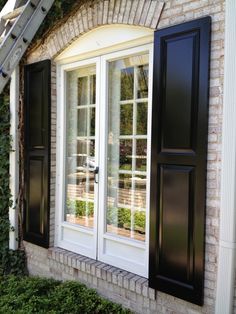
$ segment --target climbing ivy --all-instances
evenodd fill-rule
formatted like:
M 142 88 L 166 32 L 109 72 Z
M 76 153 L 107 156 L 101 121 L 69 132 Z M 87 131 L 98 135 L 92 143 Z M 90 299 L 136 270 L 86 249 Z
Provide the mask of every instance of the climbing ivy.
M 9 185 L 9 153 L 11 149 L 10 124 L 9 96 L 9 95 L 9 84 L 0 96 L 0 163 L 0 274 L 25 274 L 25 254 L 23 250 L 15 250 L 17 251 L 10 250 L 8 245 L 9 241 L 9 232 L 11 227 L 9 220 L 9 209 L 12 205 L 11 196 Z
M 9 232 L 11 227 L 9 221 L 9 208 L 12 204 L 9 186 L 9 154 L 11 149 L 10 124 L 9 92 L 9 84 L 0 95 L 0 274 L 25 274 L 25 254 L 23 250 L 9 250 L 8 246 L 9 240 Z M 66 16 L 66 14 L 76 6 L 80 5 L 86 0 L 55 0 L 53 5 L 46 18 L 35 36 L 34 41 L 41 39 L 44 33 L 57 22 Z M 0 0 L 0 11 L 7 1 L 8 0 Z
M 60 22 L 64 21 L 64 17 L 66 20 L 67 15 L 72 11 L 83 4 L 84 3 L 89 1 L 87 0 L 55 0 L 44 21 L 37 32 L 32 43 L 39 42 L 42 38 L 52 27 L 59 22 Z M 90 2 L 94 1 L 98 1 L 96 0 L 90 0 Z

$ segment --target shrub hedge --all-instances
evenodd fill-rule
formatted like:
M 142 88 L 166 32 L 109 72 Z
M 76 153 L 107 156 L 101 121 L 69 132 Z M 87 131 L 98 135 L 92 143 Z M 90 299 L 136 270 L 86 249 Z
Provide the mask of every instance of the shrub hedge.
M 115 313 L 126 314 L 131 313 L 130 311 L 121 307 L 121 306 L 104 299 L 97 294 L 95 290 L 89 289 L 84 285 L 74 281 L 61 282 L 51 279 L 47 279 L 35 277 L 26 277 L 7 276 L 3 277 L 0 277 L 0 313 L 17 314 L 45 313 L 56 314 L 74 314 L 72 313 L 101 314 Z

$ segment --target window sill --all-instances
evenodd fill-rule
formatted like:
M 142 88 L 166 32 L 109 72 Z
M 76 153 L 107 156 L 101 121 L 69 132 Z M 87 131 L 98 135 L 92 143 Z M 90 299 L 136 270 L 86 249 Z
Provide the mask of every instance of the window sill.
M 150 299 L 151 300 L 156 300 L 156 291 L 153 289 L 148 287 L 148 280 L 145 278 L 118 268 L 90 258 L 69 251 L 59 248 L 56 247 L 48 249 L 48 256 L 49 260 L 53 260 L 78 271 L 86 273 L 92 276 L 131 291 Z

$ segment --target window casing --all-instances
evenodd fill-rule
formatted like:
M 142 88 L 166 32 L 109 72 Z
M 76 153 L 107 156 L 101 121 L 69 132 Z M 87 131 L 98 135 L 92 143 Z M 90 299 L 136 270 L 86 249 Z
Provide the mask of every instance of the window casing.
M 60 210 L 57 218 L 56 245 L 61 247 L 147 277 L 148 276 L 149 228 L 150 154 L 152 74 L 152 43 L 107 54 L 88 59 L 58 66 L 59 113 L 57 131 L 58 150 L 57 177 L 57 203 Z M 67 196 L 80 187 L 84 183 L 84 192 L 81 196 L 77 190 L 74 200 Z M 80 147 L 80 152 L 70 139 L 72 132 L 77 142 L 85 141 Z M 92 167 L 99 167 L 99 175 L 94 175 L 92 171 Z M 87 96 L 81 92 L 78 100 L 78 90 L 82 88 L 86 90 Z M 78 170 L 77 174 L 77 178 L 73 178 L 73 171 L 71 167 Z M 119 155 L 118 162 L 111 161 Z M 70 107 L 74 100 L 74 107 L 71 112 Z M 82 169 L 82 180 L 78 174 Z M 91 155 L 91 147 L 96 151 Z M 128 91 L 124 92 L 125 87 L 129 86 Z M 93 92 L 91 97 L 91 88 L 93 84 Z M 116 126 L 112 119 L 118 121 Z M 124 85 L 118 88 L 116 84 Z M 127 75 L 127 70 L 132 75 Z M 74 124 L 74 130 L 70 128 Z M 96 107 L 96 116 L 94 113 Z

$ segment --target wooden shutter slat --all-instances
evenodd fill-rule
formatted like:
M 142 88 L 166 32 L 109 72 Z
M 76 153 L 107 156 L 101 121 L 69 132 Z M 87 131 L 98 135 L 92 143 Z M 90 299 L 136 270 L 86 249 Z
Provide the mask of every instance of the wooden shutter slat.
M 150 216 L 150 246 L 149 269 L 149 286 L 200 305 L 203 303 L 204 255 L 204 236 L 206 181 L 207 126 L 208 122 L 208 97 L 210 34 L 210 16 L 164 29 L 155 32 L 154 43 L 153 108 L 152 117 L 152 136 Z
M 24 225 L 24 238 L 25 240 L 44 247 L 48 247 L 49 243 L 49 225 L 50 193 L 49 189 L 50 185 L 50 113 L 51 103 L 50 80 L 51 73 L 50 66 L 50 59 L 25 66 L 25 155 L 25 202 Z

